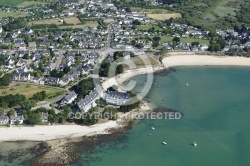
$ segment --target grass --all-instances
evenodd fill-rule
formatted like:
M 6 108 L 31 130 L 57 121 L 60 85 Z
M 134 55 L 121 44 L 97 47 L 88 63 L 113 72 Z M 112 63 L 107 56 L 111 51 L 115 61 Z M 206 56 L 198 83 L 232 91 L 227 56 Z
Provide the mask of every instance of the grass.
M 237 2 L 236 0 L 221 0 L 221 2 L 220 2 L 209 12 L 205 14 L 204 19 L 208 19 L 212 21 L 216 21 L 218 19 L 216 18 L 227 16 L 229 13 L 231 16 L 235 16 L 236 15 L 235 10 L 238 10 L 239 6 L 235 5 L 231 5 L 234 3 L 238 3 Z
M 91 27 L 97 27 L 98 26 L 98 22 L 94 21 L 88 21 L 90 22 L 86 22 L 85 24 L 69 25 L 63 25 L 58 27 L 62 29 L 67 28 L 76 28 Z
M 25 1 L 27 0 L 0 0 L 0 4 L 3 6 L 15 6 L 20 4 L 24 2 Z
M 135 12 L 151 13 L 171 13 L 171 12 L 165 9 L 157 8 L 159 9 L 155 8 L 157 9 L 149 9 L 137 7 L 131 7 L 131 10 Z
M 25 1 L 17 5 L 19 7 L 26 7 L 34 5 L 44 5 L 48 3 L 36 1 Z
M 58 21 L 61 21 L 58 19 L 47 19 L 49 20 L 45 20 L 33 21 L 32 23 L 33 25 L 42 24 L 51 24 L 62 25 L 63 23 Z
M 180 37 L 181 44 L 182 43 L 186 43 L 199 42 L 200 44 L 204 44 L 209 45 L 209 40 L 202 39 L 188 38 L 184 38 Z M 161 42 L 172 42 L 172 39 L 175 37 L 169 36 L 160 36 L 161 38 Z M 153 38 L 153 36 L 149 36 L 152 38 Z
M 28 15 L 29 14 L 17 12 L 0 12 L 0 18 L 5 17 L 11 17 L 9 16 L 17 18 L 18 17 L 24 17 Z
M 179 13 L 170 13 L 168 14 L 147 14 L 147 17 L 151 18 L 155 20 L 166 20 L 172 18 L 180 18 L 181 16 L 181 14 Z
M 70 18 L 65 18 L 64 21 L 68 24 L 75 24 L 73 25 L 77 24 L 80 24 L 81 23 L 79 19 L 76 17 L 68 17 Z
M 157 26 L 142 25 L 138 25 L 137 27 L 136 25 L 136 29 L 141 30 L 148 30 L 152 28 L 153 27 L 154 27 L 156 32 L 158 30 L 161 31 L 163 30 L 161 27 Z
M 138 57 L 134 57 L 130 58 L 136 66 L 137 67 L 142 67 L 142 66 L 144 67 L 145 65 L 149 65 L 149 64 L 145 64 L 149 62 L 151 66 L 152 65 L 154 66 L 160 64 L 160 62 L 153 58 L 149 56 L 146 57 L 149 59 L 144 59 L 144 60 Z M 123 64 L 125 70 L 129 70 L 130 69 L 129 66 L 128 66 L 124 64 L 124 66 Z
M 180 40 L 182 43 L 186 43 L 199 42 L 200 44 L 204 44 L 209 45 L 209 40 L 202 39 L 188 38 L 182 38 L 181 36 Z M 173 41 L 171 40 L 175 37 L 167 36 L 161 36 L 161 41 L 166 42 Z
M 18 93 L 24 95 L 28 98 L 32 97 L 35 93 L 43 91 L 43 90 L 46 91 L 47 96 L 52 96 L 56 97 L 55 94 L 61 94 L 66 93 L 63 91 L 52 87 L 48 87 L 33 85 L 27 85 L 23 84 L 21 85 L 11 86 L 9 87 L 0 89 L 0 95 L 16 94 Z

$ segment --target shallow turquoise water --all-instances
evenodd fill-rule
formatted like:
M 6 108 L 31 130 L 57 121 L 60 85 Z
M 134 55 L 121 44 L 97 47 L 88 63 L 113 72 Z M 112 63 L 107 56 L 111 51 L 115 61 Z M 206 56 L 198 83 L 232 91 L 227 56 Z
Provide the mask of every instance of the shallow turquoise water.
M 170 166 L 196 166 L 200 165 L 205 166 L 246 166 L 250 165 L 250 127 L 249 123 L 250 113 L 250 68 L 222 67 L 178 67 L 176 72 L 168 74 L 159 74 L 155 76 L 156 81 L 147 99 L 159 107 L 171 108 L 184 114 L 182 120 L 142 120 L 133 125 L 131 129 L 121 142 L 109 143 L 95 149 L 89 156 L 92 160 L 86 165 L 95 166 L 130 166 L 161 166 L 165 165 Z M 136 80 L 141 84 L 145 81 L 145 76 L 139 76 L 133 79 Z M 194 140 L 199 144 L 196 148 L 190 145 Z M 156 130 L 150 130 L 151 126 L 155 126 Z M 167 145 L 161 145 L 163 141 L 167 142 Z M 76 165 L 84 165 L 78 161 Z M 188 82 L 190 86 L 184 86 Z

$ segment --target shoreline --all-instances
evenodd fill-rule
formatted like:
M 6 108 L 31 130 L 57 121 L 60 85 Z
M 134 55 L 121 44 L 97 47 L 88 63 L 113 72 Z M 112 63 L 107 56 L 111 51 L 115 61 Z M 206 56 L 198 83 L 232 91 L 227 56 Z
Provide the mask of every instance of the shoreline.
M 181 66 L 235 66 L 250 67 L 250 58 L 245 57 L 233 56 L 232 57 L 228 56 L 221 56 L 205 55 L 185 54 L 181 52 L 177 55 L 176 51 L 175 53 L 169 54 L 162 59 L 162 64 L 154 66 L 147 66 L 140 68 L 131 69 L 127 70 L 123 73 L 115 77 L 110 78 L 106 80 L 102 83 L 102 85 L 105 90 L 112 86 L 118 86 L 119 90 L 123 91 L 122 87 L 122 83 L 131 78 L 136 76 L 141 75 L 159 72 L 165 70 L 176 67 Z
M 126 125 L 123 118 L 126 114 L 121 116 L 118 120 L 114 121 L 110 121 L 103 123 L 96 124 L 91 126 L 69 125 L 42 126 L 28 127 L 9 127 L 11 128 L 4 127 L 0 128 L 0 142 L 11 141 L 46 141 L 58 139 L 64 139 L 80 137 L 85 136 L 90 136 L 104 134 L 109 134 L 111 129 L 123 128 Z M 250 66 L 250 59 L 245 57 L 237 57 L 202 55 L 189 55 L 171 55 L 166 57 L 162 59 L 162 64 L 154 67 L 150 66 L 144 68 L 134 69 L 129 70 L 122 74 L 114 78 L 107 79 L 103 84 L 103 88 L 104 87 L 110 86 L 118 84 L 117 82 L 121 83 L 132 77 L 139 75 L 156 72 L 168 69 L 172 67 L 183 66 Z M 149 105 L 146 109 L 150 109 Z

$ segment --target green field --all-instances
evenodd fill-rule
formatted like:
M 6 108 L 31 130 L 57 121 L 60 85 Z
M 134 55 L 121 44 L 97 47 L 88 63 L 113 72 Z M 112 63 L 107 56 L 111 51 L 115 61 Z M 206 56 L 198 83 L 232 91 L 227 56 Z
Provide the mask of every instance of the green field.
M 89 21 L 84 24 L 69 25 L 63 25 L 57 26 L 61 29 L 68 28 L 76 28 L 91 27 L 97 27 L 98 26 L 98 22 L 96 21 Z
M 170 13 L 172 12 L 165 9 L 157 8 L 159 9 L 155 8 L 157 9 L 149 9 L 137 7 L 131 7 L 131 10 L 135 12 L 151 13 L 162 13 L 160 14 L 165 13 Z
M 209 45 L 209 40 L 202 39 L 188 38 L 182 38 L 181 36 L 180 40 L 182 43 L 186 43 L 199 42 L 201 44 L 205 44 Z M 161 37 L 161 41 L 164 42 L 168 42 L 173 41 L 171 40 L 175 37 L 169 36 L 159 36 Z
M 0 4 L 4 6 L 15 6 L 20 4 L 24 2 L 25 1 L 27 0 L 0 0 Z
M 14 12 L 0 12 L 0 18 L 5 17 L 11 17 L 9 16 L 14 17 L 16 18 L 17 17 L 24 17 L 28 15 L 29 14 L 24 13 Z
M 19 7 L 26 7 L 34 5 L 39 5 L 37 4 L 43 5 L 48 4 L 44 2 L 34 1 L 24 1 L 23 3 L 16 5 Z
M 201 39 L 190 38 L 186 38 L 180 37 L 181 44 L 182 43 L 186 43 L 199 42 L 200 44 L 204 44 L 209 45 L 209 40 Z M 172 42 L 172 41 L 174 37 L 170 36 L 160 36 L 161 38 L 161 42 Z M 151 36 L 149 37 L 153 38 L 153 36 Z
M 58 94 L 62 94 L 66 92 L 59 89 L 51 87 L 40 86 L 34 85 L 26 85 L 24 84 L 22 85 L 11 86 L 6 88 L 1 88 L 0 91 L 0 97 L 1 95 L 16 94 L 18 93 L 24 95 L 28 98 L 32 97 L 35 93 L 43 91 L 43 90 L 46 91 L 47 96 L 54 96 L 54 97 Z
M 156 32 L 158 30 L 161 31 L 163 30 L 161 27 L 157 26 L 143 25 L 138 25 L 137 27 L 136 25 L 136 29 L 141 30 L 148 30 L 152 28 L 153 26 Z

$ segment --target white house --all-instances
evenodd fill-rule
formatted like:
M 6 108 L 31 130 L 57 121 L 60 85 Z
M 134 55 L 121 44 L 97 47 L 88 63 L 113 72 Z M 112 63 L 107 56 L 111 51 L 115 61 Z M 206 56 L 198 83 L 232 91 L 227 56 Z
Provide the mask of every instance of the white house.
M 0 125 L 4 125 L 8 124 L 9 120 L 9 117 L 7 116 L 0 116 Z
M 80 100 L 77 104 L 80 110 L 85 111 L 83 112 L 87 112 L 90 108 L 97 106 L 96 105 L 95 101 L 101 97 L 103 96 L 103 89 L 101 87 L 97 87 L 92 91 L 91 91 L 89 95 L 85 96 L 85 98 Z
M 24 118 L 23 116 L 11 116 L 10 119 L 10 124 L 13 125 L 14 125 L 16 121 L 19 121 L 19 124 L 23 124 Z
M 60 105 L 64 105 L 72 103 L 77 97 L 77 93 L 76 95 L 75 91 L 73 91 L 69 92 L 66 96 L 64 96 L 60 103 Z

